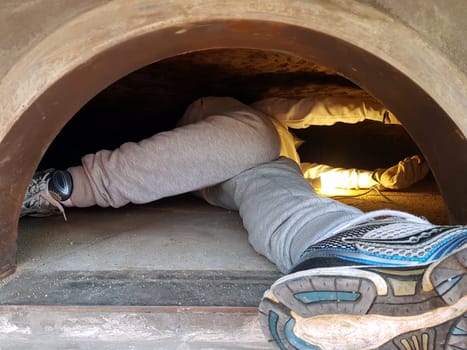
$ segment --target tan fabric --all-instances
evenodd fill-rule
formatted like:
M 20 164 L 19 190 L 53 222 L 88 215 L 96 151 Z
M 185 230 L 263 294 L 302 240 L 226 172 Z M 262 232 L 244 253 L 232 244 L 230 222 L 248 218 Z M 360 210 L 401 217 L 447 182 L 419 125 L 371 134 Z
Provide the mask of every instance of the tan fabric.
M 398 190 L 407 188 L 421 180 L 428 174 L 429 170 L 428 164 L 426 162 L 422 157 L 417 155 L 405 158 L 397 164 L 387 169 L 376 169 L 374 177 L 384 188 Z
M 294 136 L 282 122 L 278 120 L 271 118 L 272 122 L 275 127 L 280 139 L 280 156 L 286 157 L 293 160 L 298 164 L 300 164 L 300 157 L 297 151 L 297 140 Z
M 400 124 L 396 117 L 382 105 L 371 99 L 357 99 L 354 97 L 340 96 L 338 97 L 325 97 L 294 99 L 278 98 L 269 98 L 261 100 L 252 104 L 253 108 L 262 112 L 273 118 L 275 126 L 281 139 L 281 148 L 280 155 L 294 160 L 300 165 L 299 155 L 296 150 L 296 138 L 287 128 L 302 129 L 313 125 L 320 126 L 331 126 L 338 122 L 353 124 L 367 120 L 371 120 L 389 124 Z
M 377 103 L 372 99 L 356 99 L 355 97 L 345 96 L 334 97 L 329 97 L 307 98 L 297 99 L 275 98 L 269 98 L 261 100 L 252 104 L 251 107 L 271 116 L 275 119 L 280 121 L 288 127 L 296 129 L 306 128 L 313 125 L 331 126 L 338 122 L 350 123 L 352 124 L 367 120 L 372 120 L 390 124 L 401 124 L 395 116 L 381 104 Z
M 322 164 L 304 162 L 300 164 L 304 177 L 312 183 L 315 188 L 322 187 L 329 187 L 347 189 L 367 189 L 376 186 L 381 189 L 389 189 L 398 190 L 407 188 L 421 180 L 428 174 L 429 168 L 426 162 L 422 157 L 416 155 L 411 157 L 406 158 L 395 165 L 385 169 L 377 169 L 373 171 L 351 168 L 347 169 L 334 167 Z
M 338 168 L 323 164 L 303 162 L 301 164 L 301 168 L 305 178 L 310 181 L 315 188 L 321 188 L 328 187 L 346 189 L 367 189 L 380 184 L 372 178 L 373 171 L 364 170 L 353 168 L 348 169 Z

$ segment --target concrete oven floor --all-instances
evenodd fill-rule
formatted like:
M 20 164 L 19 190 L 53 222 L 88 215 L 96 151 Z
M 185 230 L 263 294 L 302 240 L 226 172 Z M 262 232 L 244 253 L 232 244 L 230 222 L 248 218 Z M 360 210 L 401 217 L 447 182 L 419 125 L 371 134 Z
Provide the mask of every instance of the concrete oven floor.
M 257 322 L 257 305 L 263 293 L 279 275 L 274 266 L 249 246 L 246 232 L 237 213 L 215 208 L 192 196 L 181 196 L 142 206 L 129 206 L 119 209 L 106 209 L 96 208 L 67 210 L 68 222 L 59 217 L 37 218 L 25 218 L 20 221 L 18 245 L 18 267 L 16 273 L 0 283 L 0 329 L 0 349 L 239 349 L 269 349 Z
M 25 218 L 20 221 L 18 245 L 18 268 L 16 273 L 0 283 L 0 349 L 258 349 L 270 349 L 269 345 L 263 337 L 257 321 L 257 305 L 263 293 L 273 281 L 280 276 L 275 267 L 251 248 L 237 212 L 215 208 L 192 196 L 181 196 L 141 206 L 129 206 L 119 209 L 69 209 L 67 223 L 60 217 L 38 218 Z M 441 198 L 432 182 L 425 181 L 407 192 L 384 192 L 391 202 L 374 192 L 361 197 L 347 198 L 342 201 L 367 211 L 384 207 L 410 211 L 424 216 L 437 223 L 446 223 L 446 212 Z

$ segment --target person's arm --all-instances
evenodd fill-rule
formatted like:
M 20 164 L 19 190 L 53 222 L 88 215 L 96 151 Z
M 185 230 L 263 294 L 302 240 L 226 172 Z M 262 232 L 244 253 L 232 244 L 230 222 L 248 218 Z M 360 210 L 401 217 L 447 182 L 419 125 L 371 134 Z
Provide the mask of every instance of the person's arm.
M 395 165 L 386 169 L 380 168 L 373 171 L 353 168 L 348 169 L 342 168 L 337 168 L 327 165 L 312 163 L 300 163 L 304 177 L 310 181 L 314 187 L 321 188 L 363 189 L 370 188 L 376 186 L 381 189 L 387 189 L 398 190 L 406 188 L 423 179 L 429 173 L 429 168 L 425 160 L 417 155 L 405 158 Z
M 338 122 L 350 123 L 352 124 L 366 120 L 372 120 L 390 124 L 400 124 L 396 117 L 382 105 L 375 100 L 370 98 L 362 98 L 347 96 L 331 96 L 327 97 L 314 97 L 297 99 L 279 98 L 267 98 L 254 103 L 250 106 L 264 113 L 269 115 L 282 122 L 288 127 L 298 129 L 306 128 L 312 125 L 333 125 Z

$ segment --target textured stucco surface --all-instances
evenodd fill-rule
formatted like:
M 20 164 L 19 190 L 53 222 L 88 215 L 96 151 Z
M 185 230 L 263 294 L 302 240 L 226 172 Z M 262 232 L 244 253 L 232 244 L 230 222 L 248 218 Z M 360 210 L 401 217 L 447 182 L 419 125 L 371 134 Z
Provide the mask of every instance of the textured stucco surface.
M 110 1 L 111 0 L 82 0 L 78 1 L 70 0 L 4 0 L 0 2 L 0 33 L 2 33 L 0 40 L 0 79 L 4 76 L 11 66 L 18 60 L 20 56 L 26 52 L 42 40 L 48 35 L 66 22 L 90 9 Z
M 298 55 L 325 65 L 366 89 L 395 112 L 426 155 L 439 182 L 448 188 L 442 194 L 457 218 L 466 218 L 465 199 L 451 183 L 462 184 L 466 174 L 465 139 L 467 132 L 467 77 L 465 73 L 465 47 L 456 29 L 464 32 L 464 7 L 460 2 L 416 1 L 405 4 L 400 1 L 338 0 L 295 1 L 203 0 L 158 2 L 147 0 L 66 1 L 56 0 L 7 1 L 0 3 L 0 114 L 0 202 L 9 204 L 0 208 L 0 236 L 4 251 L 11 253 L 2 265 L 6 268 L 14 265 L 13 258 L 19 209 L 24 192 L 35 169 L 50 144 L 62 128 L 84 104 L 110 84 L 130 73 L 151 63 L 183 53 L 205 49 L 246 47 Z M 437 146 L 431 140 L 431 125 L 437 126 Z M 448 150 L 454 162 L 445 161 Z
M 211 19 L 250 19 L 283 22 L 296 25 L 309 25 L 316 30 L 328 33 L 376 54 L 400 70 L 427 90 L 452 115 L 461 115 L 457 101 L 466 93 L 465 82 L 467 78 L 460 73 L 465 67 L 465 45 L 454 28 L 459 25 L 462 33 L 464 6 L 457 3 L 442 8 L 438 0 L 409 2 L 405 5 L 399 1 L 351 1 L 333 0 L 299 1 L 290 3 L 277 0 L 269 2 L 234 2 L 229 0 L 156 3 L 149 1 L 129 1 L 109 0 L 73 2 L 52 0 L 9 1 L 0 3 L 0 32 L 8 34 L 0 37 L 0 79 L 0 99 L 5 94 L 4 110 L 0 117 L 0 134 L 2 138 L 16 119 L 51 84 L 69 71 L 88 62 L 91 58 L 118 43 L 135 37 L 143 33 L 172 25 L 180 28 L 175 34 L 183 34 L 190 30 L 191 23 Z M 461 120 L 456 121 L 461 130 L 467 130 L 467 121 Z M 303 24 L 301 17 L 316 18 L 313 22 Z M 420 67 L 433 66 L 433 71 L 428 72 Z M 449 84 L 443 83 L 443 77 L 450 75 Z
M 465 73 L 467 73 L 467 42 L 464 37 L 467 33 L 467 1 L 461 0 L 409 0 L 359 0 L 360 2 L 369 4 L 401 21 L 416 31 L 430 44 L 438 48 L 456 64 Z

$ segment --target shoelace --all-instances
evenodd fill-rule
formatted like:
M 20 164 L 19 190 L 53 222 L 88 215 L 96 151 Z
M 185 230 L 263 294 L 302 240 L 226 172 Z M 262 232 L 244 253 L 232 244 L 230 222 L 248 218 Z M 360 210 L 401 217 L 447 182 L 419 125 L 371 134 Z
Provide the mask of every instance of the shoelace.
M 41 207 L 44 203 L 51 205 L 59 210 L 63 216 L 65 221 L 67 221 L 65 211 L 61 203 L 54 198 L 53 197 L 48 190 L 48 183 L 45 178 L 50 174 L 46 173 L 41 178 L 32 179 L 31 183 L 28 189 L 28 193 L 33 193 L 23 205 L 28 208 L 35 206 Z
M 394 217 L 399 218 L 415 223 L 431 224 L 428 220 L 405 212 L 395 210 L 387 209 L 383 209 L 381 210 L 377 210 L 365 213 L 345 223 L 338 226 L 323 237 L 319 240 L 324 240 L 337 234 L 351 227 L 374 220 L 378 218 L 385 217 Z
M 330 198 L 337 200 L 341 199 L 350 198 L 356 198 L 364 196 L 374 191 L 380 195 L 382 197 L 389 202 L 393 202 L 394 204 L 394 201 L 383 193 L 378 187 L 380 187 L 378 185 L 374 185 L 367 190 L 361 193 L 355 194 L 345 194 L 334 196 L 330 196 Z

